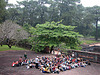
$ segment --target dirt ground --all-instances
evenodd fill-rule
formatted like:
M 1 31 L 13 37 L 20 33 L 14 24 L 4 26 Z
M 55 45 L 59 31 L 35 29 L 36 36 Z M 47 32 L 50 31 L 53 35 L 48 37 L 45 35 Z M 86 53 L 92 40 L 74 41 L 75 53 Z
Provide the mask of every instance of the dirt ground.
M 37 56 L 52 56 L 50 54 L 46 54 L 36 53 L 34 51 L 1 51 L 0 54 L 0 75 L 57 75 L 59 74 L 55 74 L 51 73 L 52 74 L 41 73 L 41 71 L 39 71 L 39 70 L 35 68 L 29 69 L 27 70 L 25 66 L 17 67 L 11 67 L 12 62 L 18 60 L 20 56 L 23 56 L 25 52 L 27 53 L 29 59 L 30 58 L 35 58 Z M 74 69 L 69 70 L 62 72 L 61 71 L 59 75 L 99 75 L 100 73 L 100 64 L 94 63 L 92 63 L 91 66 L 86 66 L 85 68 L 81 67 Z

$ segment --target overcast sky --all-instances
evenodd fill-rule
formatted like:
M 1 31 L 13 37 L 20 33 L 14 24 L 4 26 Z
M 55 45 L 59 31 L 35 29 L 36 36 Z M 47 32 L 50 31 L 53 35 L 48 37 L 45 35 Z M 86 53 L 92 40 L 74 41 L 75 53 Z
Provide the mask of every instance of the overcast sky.
M 95 5 L 100 6 L 100 0 L 81 0 L 82 5 L 85 7 L 91 7 Z M 9 4 L 10 3 L 16 4 L 16 1 L 24 1 L 22 0 L 9 0 Z
M 100 0 L 81 0 L 82 5 L 86 7 L 87 7 L 96 6 L 94 5 L 100 6 Z

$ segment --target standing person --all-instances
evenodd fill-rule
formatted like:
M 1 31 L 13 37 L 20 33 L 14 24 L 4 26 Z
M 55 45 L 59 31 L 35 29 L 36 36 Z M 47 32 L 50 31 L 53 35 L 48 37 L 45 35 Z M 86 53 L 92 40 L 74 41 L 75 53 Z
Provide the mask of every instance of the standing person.
M 38 55 L 35 59 L 35 62 L 36 66 L 35 66 L 38 70 L 38 66 L 39 62 Z
M 72 57 L 74 57 L 74 52 L 72 52 Z
M 24 58 L 27 59 L 27 55 L 25 51 L 24 56 Z

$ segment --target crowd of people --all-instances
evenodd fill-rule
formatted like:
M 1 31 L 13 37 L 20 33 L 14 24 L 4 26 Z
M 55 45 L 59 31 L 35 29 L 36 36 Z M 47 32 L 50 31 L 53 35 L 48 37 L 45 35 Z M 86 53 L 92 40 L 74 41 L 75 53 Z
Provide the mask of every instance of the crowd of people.
M 25 57 L 23 61 L 22 57 L 19 58 L 19 61 L 14 61 L 12 64 L 13 67 L 17 66 L 21 66 L 26 65 L 26 67 L 27 69 L 32 68 L 36 67 L 34 68 L 38 69 L 43 73 L 58 73 L 59 74 L 61 72 L 72 69 L 80 67 L 86 67 L 87 65 L 91 65 L 89 61 L 88 60 L 84 60 L 81 58 L 75 58 L 71 56 L 66 55 L 68 56 L 62 55 L 60 57 L 54 56 L 47 56 L 49 57 L 45 56 L 40 56 L 42 57 L 37 56 L 36 58 L 31 59 L 27 59 L 27 56 L 25 52 L 24 57 Z

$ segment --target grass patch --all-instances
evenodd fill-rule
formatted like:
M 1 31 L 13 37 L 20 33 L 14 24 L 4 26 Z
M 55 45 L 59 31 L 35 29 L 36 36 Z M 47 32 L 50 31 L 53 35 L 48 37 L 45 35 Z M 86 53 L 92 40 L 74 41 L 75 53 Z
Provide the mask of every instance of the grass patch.
M 0 46 L 0 51 L 4 51 L 11 50 L 26 50 L 26 49 L 15 46 L 13 46 L 10 48 L 6 45 L 2 45 L 4 46 Z
M 83 43 L 88 44 L 99 43 L 100 43 L 100 41 L 90 40 L 81 40 L 81 44 L 85 44 Z

